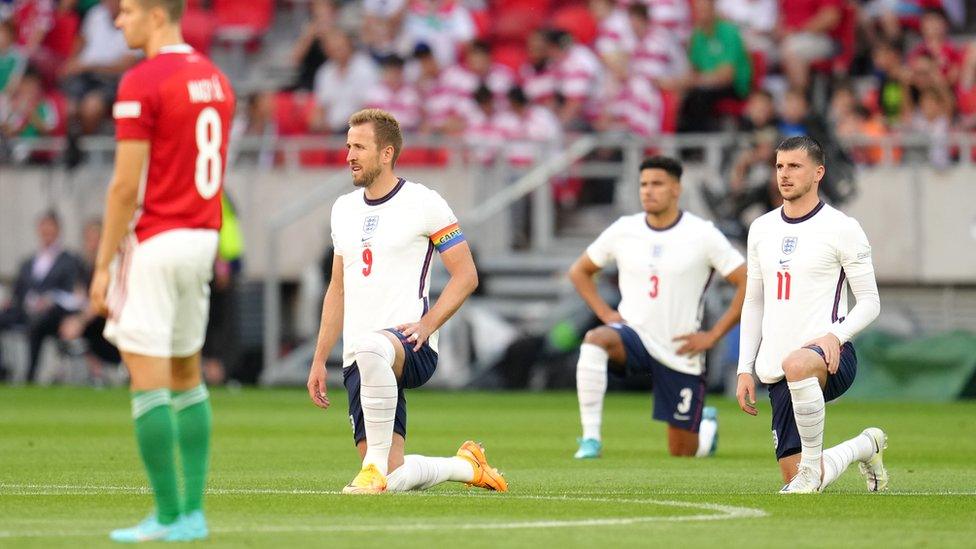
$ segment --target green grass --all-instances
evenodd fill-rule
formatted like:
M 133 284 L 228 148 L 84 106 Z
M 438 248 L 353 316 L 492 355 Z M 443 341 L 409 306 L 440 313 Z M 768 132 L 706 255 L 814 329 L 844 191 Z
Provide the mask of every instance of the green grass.
M 976 402 L 941 404 L 840 402 L 828 408 L 826 444 L 832 445 L 874 424 L 887 428 L 891 442 L 885 457 L 892 477 L 890 493 L 868 494 L 854 466 L 821 496 L 784 497 L 775 493 L 781 484 L 771 445 L 768 402 L 763 403 L 759 419 L 741 414 L 732 402 L 712 399 L 720 408 L 720 451 L 713 460 L 677 459 L 666 456 L 664 424 L 650 421 L 650 398 L 642 394 L 610 394 L 606 405 L 604 458 L 583 463 L 572 459 L 578 428 L 575 394 L 410 392 L 408 452 L 450 456 L 466 437 L 483 441 L 493 464 L 506 472 L 512 492 L 498 495 L 449 483 L 424 493 L 358 497 L 334 495 L 357 471 L 358 459 L 351 442 L 343 392 L 333 390 L 336 408 L 324 413 L 312 406 L 302 390 L 214 391 L 215 436 L 207 515 L 213 532 L 208 545 L 223 547 L 313 546 L 463 547 L 684 546 L 973 546 L 976 534 Z M 64 388 L 46 389 L 0 387 L 0 547 L 108 546 L 107 531 L 140 520 L 152 505 L 133 439 L 127 392 Z M 703 520 L 727 513 L 714 505 L 747 508 L 764 515 Z M 504 530 L 472 525 L 509 524 Z M 531 528 L 511 528 L 522 522 L 537 523 Z M 582 525 L 580 521 L 603 519 L 598 524 Z

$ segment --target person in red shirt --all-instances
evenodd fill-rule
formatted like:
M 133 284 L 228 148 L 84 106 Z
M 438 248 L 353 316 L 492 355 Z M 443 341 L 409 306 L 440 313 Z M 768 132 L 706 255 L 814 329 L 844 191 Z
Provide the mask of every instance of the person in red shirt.
M 834 57 L 838 52 L 838 46 L 833 35 L 841 23 L 842 15 L 842 0 L 781 0 L 781 21 L 776 31 L 781 39 L 781 64 L 792 88 L 807 88 L 811 63 Z
M 929 8 L 923 14 L 920 23 L 920 29 L 923 41 L 910 51 L 908 58 L 910 63 L 920 56 L 927 55 L 933 59 L 950 86 L 955 86 L 958 82 L 964 58 L 964 52 L 947 39 L 948 23 L 944 11 L 939 8 Z
M 184 43 L 179 26 L 186 0 L 123 0 L 115 25 L 122 30 L 128 47 L 143 50 L 146 59 L 122 76 L 113 110 L 118 141 L 114 173 L 107 194 L 103 228 L 90 289 L 91 304 L 108 318 L 104 335 L 117 346 L 130 373 L 136 438 L 154 494 L 155 512 L 137 526 L 113 531 L 109 537 L 118 542 L 204 539 L 208 533 L 202 509 L 208 459 L 211 416 L 208 394 L 201 378 L 200 357 L 207 322 L 209 290 L 221 222 L 221 197 L 229 131 L 236 100 L 227 77 L 209 60 Z M 174 452 L 178 446 L 183 466 L 184 496 L 180 498 Z

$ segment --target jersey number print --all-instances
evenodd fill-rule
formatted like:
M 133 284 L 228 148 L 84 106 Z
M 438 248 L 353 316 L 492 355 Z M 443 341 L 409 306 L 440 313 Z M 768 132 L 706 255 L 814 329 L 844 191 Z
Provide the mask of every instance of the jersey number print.
M 777 300 L 790 300 L 791 277 L 790 273 L 787 271 L 777 271 Z
M 363 267 L 362 272 L 364 276 L 370 276 L 373 260 L 373 255 L 370 248 L 364 248 L 362 252 L 362 260 L 365 266 Z
M 195 167 L 195 184 L 199 194 L 205 199 L 209 199 L 215 196 L 220 188 L 222 169 L 221 149 L 222 141 L 222 132 L 221 121 L 218 111 L 213 107 L 208 106 L 201 111 L 197 119 L 195 133 L 198 152 Z
M 648 295 L 652 298 L 656 298 L 659 293 L 659 277 L 656 275 L 652 275 L 650 278 L 651 285 L 651 289 Z

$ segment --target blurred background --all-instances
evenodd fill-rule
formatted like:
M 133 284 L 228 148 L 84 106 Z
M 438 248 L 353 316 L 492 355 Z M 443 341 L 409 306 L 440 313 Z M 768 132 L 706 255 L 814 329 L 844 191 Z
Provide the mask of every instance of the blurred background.
M 774 147 L 781 138 L 805 133 L 821 141 L 828 155 L 823 198 L 859 220 L 872 242 L 883 304 L 881 317 L 857 342 L 860 379 L 851 392 L 859 397 L 944 400 L 976 396 L 976 6 L 968 0 L 416 0 L 190 0 L 183 24 L 186 41 L 212 57 L 232 79 L 239 99 L 225 182 L 225 222 L 215 274 L 204 367 L 210 384 L 304 385 L 332 259 L 328 220 L 333 199 L 353 188 L 345 162 L 344 134 L 349 114 L 366 106 L 393 111 L 408 135 L 396 172 L 440 191 L 454 208 L 476 255 L 482 282 L 478 292 L 442 330 L 440 365 L 431 385 L 447 388 L 572 388 L 581 336 L 597 323 L 564 276 L 569 265 L 617 216 L 638 211 L 637 167 L 647 154 L 677 155 L 686 163 L 681 206 L 712 221 L 741 248 L 751 219 L 781 204 L 773 178 Z M 119 0 L 1 0 L 0 15 L 0 374 L 6 382 L 112 386 L 126 383 L 117 352 L 100 337 L 101 323 L 88 312 L 85 297 L 114 150 L 111 104 L 120 75 L 139 60 L 112 25 Z M 711 391 L 733 391 L 738 335 L 734 330 L 707 358 Z M 716 284 L 705 297 L 705 325 L 722 313 L 732 290 Z M 607 299 L 618 299 L 612 271 L 602 280 Z M 444 286 L 445 272 L 435 263 L 432 294 Z M 621 388 L 647 388 L 639 378 Z M 338 346 L 328 365 L 339 368 Z

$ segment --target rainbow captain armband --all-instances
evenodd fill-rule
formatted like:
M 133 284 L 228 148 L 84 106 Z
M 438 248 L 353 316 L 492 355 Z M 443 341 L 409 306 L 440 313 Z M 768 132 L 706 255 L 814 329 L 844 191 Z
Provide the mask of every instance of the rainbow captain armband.
M 439 253 L 443 253 L 452 247 L 466 240 L 457 222 L 455 222 L 443 228 L 430 236 L 431 241 Z

